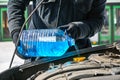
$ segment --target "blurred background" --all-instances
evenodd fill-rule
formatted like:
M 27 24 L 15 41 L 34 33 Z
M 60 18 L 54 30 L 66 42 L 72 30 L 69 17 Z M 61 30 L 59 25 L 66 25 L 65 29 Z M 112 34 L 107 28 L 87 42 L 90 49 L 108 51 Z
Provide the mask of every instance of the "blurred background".
M 105 23 L 103 27 L 101 32 L 97 33 L 96 35 L 91 38 L 91 41 L 93 46 L 96 45 L 101 45 L 112 44 L 112 43 L 120 40 L 120 0 L 107 0 L 106 8 L 105 13 Z M 7 4 L 8 0 L 0 0 L 0 72 L 4 71 L 4 70 L 8 69 L 10 63 L 15 47 L 13 43 L 8 30 L 7 15 Z M 13 63 L 13 66 L 15 66 L 23 64 L 24 61 L 18 57 L 16 55 Z M 25 15 L 26 19 L 32 10 L 32 8 L 30 4 L 26 10 Z M 28 24 L 27 23 L 26 28 L 29 26 L 29 21 Z

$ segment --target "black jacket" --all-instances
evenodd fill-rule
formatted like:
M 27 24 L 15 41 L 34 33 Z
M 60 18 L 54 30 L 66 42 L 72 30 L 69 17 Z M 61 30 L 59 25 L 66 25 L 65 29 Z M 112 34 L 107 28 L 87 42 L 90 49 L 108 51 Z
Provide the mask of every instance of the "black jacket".
M 79 26 L 80 30 L 80 39 L 76 41 L 76 45 L 77 43 L 79 46 L 79 48 L 83 48 L 88 47 L 90 46 L 90 42 L 89 42 L 88 38 L 92 36 L 101 30 L 104 20 L 104 12 L 106 0 L 44 0 L 44 2 L 37 10 L 32 17 L 32 20 L 30 24 L 30 28 L 35 29 L 55 28 L 59 26 L 68 24 L 72 22 L 74 22 Z M 12 35 L 21 28 L 22 25 L 25 19 L 24 18 L 24 12 L 30 1 L 31 0 L 9 0 L 8 5 L 8 19 L 9 29 Z M 33 0 L 33 8 L 37 7 L 36 6 L 41 0 Z M 81 23 L 82 21 L 82 25 Z

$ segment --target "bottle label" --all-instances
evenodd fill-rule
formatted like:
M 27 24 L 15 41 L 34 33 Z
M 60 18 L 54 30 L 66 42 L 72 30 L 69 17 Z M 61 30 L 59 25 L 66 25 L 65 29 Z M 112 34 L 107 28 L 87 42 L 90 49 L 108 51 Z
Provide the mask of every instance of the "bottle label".
M 56 42 L 56 37 L 54 36 L 50 36 L 52 37 L 39 37 L 38 39 L 39 41 L 48 42 Z

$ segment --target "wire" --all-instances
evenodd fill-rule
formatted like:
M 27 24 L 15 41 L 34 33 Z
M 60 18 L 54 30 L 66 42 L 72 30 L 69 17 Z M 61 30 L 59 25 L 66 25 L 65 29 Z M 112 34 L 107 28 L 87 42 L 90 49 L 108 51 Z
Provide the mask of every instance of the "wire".
M 45 0 L 41 0 L 43 1 L 40 1 L 38 5 L 36 7 L 30 14 L 26 20 L 23 24 L 20 30 L 20 31 L 16 44 L 14 52 L 9 66 L 9 70 L 11 68 L 15 55 L 17 51 L 17 48 L 19 41 L 20 38 L 23 30 L 26 24 L 29 20 L 33 14 L 39 7 L 43 2 Z

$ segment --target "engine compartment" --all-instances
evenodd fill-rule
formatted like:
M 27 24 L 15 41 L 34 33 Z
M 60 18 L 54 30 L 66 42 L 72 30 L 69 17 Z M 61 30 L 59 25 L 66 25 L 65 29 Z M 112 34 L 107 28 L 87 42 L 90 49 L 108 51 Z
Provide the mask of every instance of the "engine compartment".
M 120 55 L 118 54 L 113 53 L 109 52 L 105 52 L 107 53 L 102 53 L 92 54 L 87 58 L 89 59 L 80 62 L 76 62 L 70 61 L 63 64 L 56 65 L 52 65 L 50 69 L 38 75 L 39 72 L 37 72 L 36 77 L 33 79 L 38 80 L 100 80 L 104 79 L 111 80 L 119 80 L 120 78 Z

